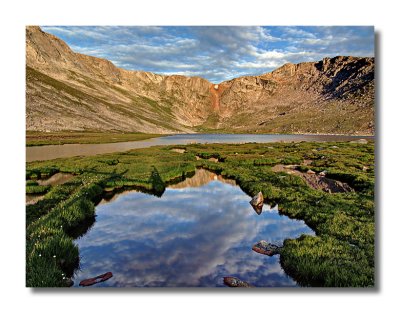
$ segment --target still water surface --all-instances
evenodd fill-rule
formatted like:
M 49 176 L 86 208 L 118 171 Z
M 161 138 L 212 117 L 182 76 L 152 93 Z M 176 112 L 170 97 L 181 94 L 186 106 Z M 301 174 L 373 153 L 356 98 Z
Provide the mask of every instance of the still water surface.
M 285 141 L 285 142 L 298 141 L 345 141 L 361 139 L 368 139 L 373 140 L 373 136 L 356 136 L 334 135 L 294 135 L 264 134 L 260 135 L 250 134 L 182 134 L 136 141 L 100 144 L 74 144 L 58 145 L 34 146 L 26 148 L 26 162 L 78 156 L 87 156 L 106 153 L 120 152 L 138 148 L 143 148 L 160 145 L 175 145 L 195 143 L 239 143 L 254 142 L 261 143 Z
M 287 238 L 296 238 L 302 234 L 315 234 L 303 221 L 293 220 L 278 214 L 277 206 L 271 209 L 268 205 L 264 205 L 262 215 L 257 215 L 249 203 L 251 198 L 243 192 L 235 182 L 205 170 L 197 170 L 195 176 L 180 183 L 167 188 L 161 198 L 134 191 L 129 191 L 116 195 L 109 201 L 103 200 L 96 208 L 96 221 L 91 229 L 82 237 L 76 240 L 81 256 L 81 269 L 77 271 L 74 278 L 76 288 L 81 280 L 92 277 L 111 271 L 114 276 L 110 279 L 93 287 L 215 287 L 223 286 L 223 276 L 235 276 L 255 286 L 263 287 L 274 286 L 291 287 L 297 285 L 281 268 L 278 255 L 270 257 L 251 251 L 252 245 L 263 239 L 280 245 Z

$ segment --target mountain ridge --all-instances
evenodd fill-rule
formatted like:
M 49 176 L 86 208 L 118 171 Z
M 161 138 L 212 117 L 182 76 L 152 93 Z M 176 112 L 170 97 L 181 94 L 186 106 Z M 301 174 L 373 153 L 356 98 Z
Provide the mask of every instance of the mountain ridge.
M 26 31 L 26 112 L 27 130 L 45 131 L 78 130 L 112 131 L 158 133 L 207 132 L 320 133 L 374 134 L 374 58 L 343 56 L 327 58 L 317 62 L 307 62 L 296 64 L 288 63 L 271 72 L 256 76 L 244 76 L 214 84 L 203 78 L 178 75 L 164 75 L 141 71 L 131 71 L 116 67 L 111 61 L 74 52 L 65 42 L 53 35 L 45 33 L 38 26 L 27 26 Z

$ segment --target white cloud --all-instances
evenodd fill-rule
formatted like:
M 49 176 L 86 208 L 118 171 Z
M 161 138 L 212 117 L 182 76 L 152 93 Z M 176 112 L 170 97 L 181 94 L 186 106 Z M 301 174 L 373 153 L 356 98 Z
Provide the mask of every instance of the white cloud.
M 288 62 L 296 63 L 307 61 L 317 61 L 325 57 L 340 55 L 373 56 L 373 28 L 341 27 L 236 27 L 214 26 L 172 27 L 147 26 L 133 27 L 113 27 L 103 26 L 89 27 L 69 26 L 65 27 L 57 26 L 45 26 L 43 30 L 54 33 L 66 41 L 74 51 L 108 59 L 118 66 L 131 70 L 141 70 L 164 74 L 176 74 L 202 76 L 216 83 L 241 75 L 259 75 L 272 70 Z

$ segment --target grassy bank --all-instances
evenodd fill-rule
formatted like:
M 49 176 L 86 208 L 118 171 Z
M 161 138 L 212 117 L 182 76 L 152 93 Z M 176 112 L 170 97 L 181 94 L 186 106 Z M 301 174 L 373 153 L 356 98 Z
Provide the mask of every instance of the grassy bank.
M 67 131 L 59 132 L 44 132 L 26 131 L 26 146 L 54 145 L 69 144 L 88 144 L 107 143 L 131 141 L 145 140 L 146 139 L 163 136 L 165 135 L 160 134 L 155 134 L 133 133 L 116 133 L 88 132 L 71 132 Z
M 280 212 L 291 217 L 304 220 L 316 233 L 316 237 L 306 236 L 285 240 L 281 255 L 282 268 L 300 284 L 306 286 L 373 286 L 374 280 L 374 144 L 336 143 L 302 143 L 247 144 L 243 145 L 223 144 L 154 147 L 113 154 L 27 163 L 26 180 L 36 179 L 58 171 L 76 174 L 75 178 L 63 185 L 51 187 L 37 204 L 27 206 L 27 286 L 68 286 L 68 279 L 79 262 L 79 252 L 73 241 L 75 237 L 81 235 L 93 221 L 95 204 L 105 192 L 111 192 L 124 188 L 135 188 L 161 196 L 167 184 L 172 181 L 182 180 L 193 173 L 196 167 L 203 167 L 220 173 L 236 180 L 244 191 L 252 196 L 261 190 L 269 203 L 279 203 Z M 300 164 L 304 160 L 312 160 L 311 164 L 302 166 L 302 170 L 326 171 L 328 177 L 348 183 L 356 192 L 331 194 L 320 190 L 313 190 L 299 177 L 280 172 L 275 173 L 270 169 L 277 164 Z M 186 153 L 181 154 L 170 150 L 177 147 L 186 149 Z M 203 160 L 211 157 L 218 158 L 218 163 Z M 196 154 L 204 159 L 196 160 Z M 30 181 L 27 186 L 36 186 Z

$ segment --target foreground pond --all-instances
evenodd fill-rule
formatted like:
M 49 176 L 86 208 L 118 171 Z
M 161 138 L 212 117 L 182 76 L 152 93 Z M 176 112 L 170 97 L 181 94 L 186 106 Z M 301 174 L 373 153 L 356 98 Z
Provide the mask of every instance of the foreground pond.
M 295 282 L 285 274 L 280 266 L 278 255 L 270 257 L 252 251 L 252 245 L 261 240 L 281 244 L 285 238 L 295 238 L 303 234 L 315 234 L 304 222 L 279 215 L 276 207 L 272 209 L 265 204 L 261 215 L 257 215 L 249 203 L 250 198 L 232 181 L 205 170 L 197 170 L 196 175 L 186 181 L 167 188 L 161 198 L 139 192 L 131 191 L 116 195 L 109 201 L 103 200 L 96 208 L 96 223 L 84 236 L 76 240 L 81 256 L 81 269 L 77 271 L 73 278 L 77 287 L 81 280 L 99 275 L 109 271 L 113 273 L 113 278 L 92 287 L 159 287 L 163 286 L 176 287 L 210 287 L 223 286 L 223 276 L 235 276 L 256 286 L 296 286 Z
M 26 162 L 43 160 L 47 160 L 77 156 L 87 156 L 106 153 L 120 152 L 138 148 L 143 148 L 160 145 L 175 145 L 195 143 L 244 143 L 253 142 L 262 143 L 286 141 L 284 142 L 299 141 L 312 141 L 316 142 L 327 141 L 348 141 L 360 139 L 366 139 L 373 140 L 374 136 L 357 136 L 335 135 L 294 135 L 264 134 L 260 135 L 250 134 L 183 134 L 147 139 L 149 140 L 100 144 L 76 144 L 58 145 L 38 146 L 26 147 Z

